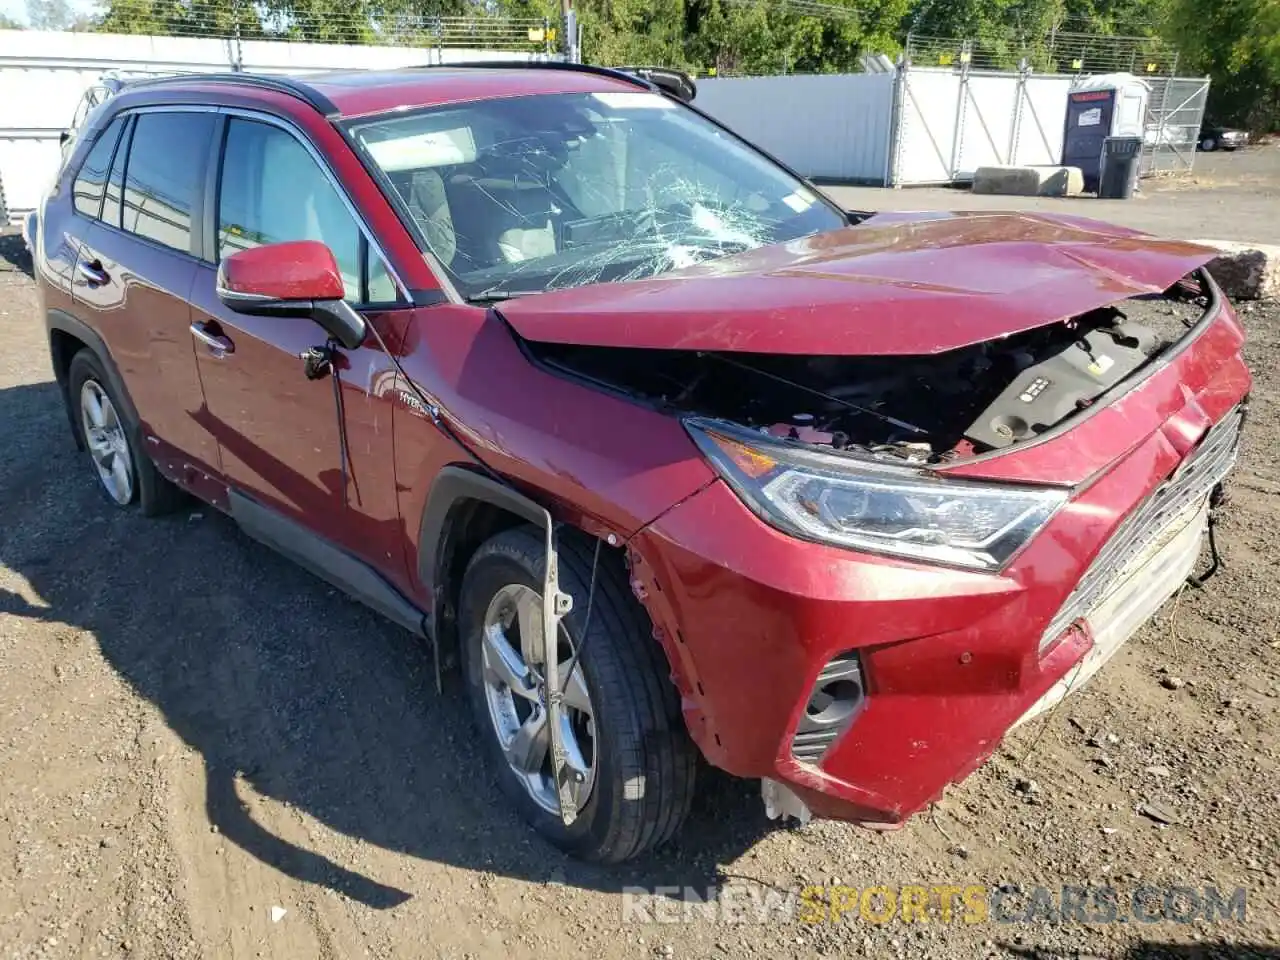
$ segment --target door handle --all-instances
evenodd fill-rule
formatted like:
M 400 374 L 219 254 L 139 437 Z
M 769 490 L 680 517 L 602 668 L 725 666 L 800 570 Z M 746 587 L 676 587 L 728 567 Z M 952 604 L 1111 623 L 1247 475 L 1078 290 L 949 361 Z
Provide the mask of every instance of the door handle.
M 100 262 L 96 260 L 88 262 L 82 260 L 77 262 L 77 271 L 88 283 L 96 285 L 104 285 L 110 282 L 110 276 L 103 268 Z
M 221 358 L 234 352 L 234 344 L 230 339 L 223 335 L 211 333 L 202 321 L 190 324 L 189 331 L 195 339 L 204 345 L 215 358 Z

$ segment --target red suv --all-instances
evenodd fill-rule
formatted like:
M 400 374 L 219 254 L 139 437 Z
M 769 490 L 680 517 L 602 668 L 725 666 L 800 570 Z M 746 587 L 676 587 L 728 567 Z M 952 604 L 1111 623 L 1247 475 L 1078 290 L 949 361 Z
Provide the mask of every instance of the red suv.
M 228 513 L 239 525 L 431 643 L 441 671 L 460 662 L 484 749 L 510 799 L 551 840 L 586 859 L 622 861 L 672 836 L 689 808 L 698 758 L 762 783 L 769 812 L 897 826 L 988 757 L 1011 727 L 1053 703 L 1102 664 L 1192 574 L 1237 445 L 1249 383 L 1240 324 L 1203 267 L 1211 252 L 1077 218 L 1023 214 L 850 214 L 647 74 L 560 65 L 478 66 L 283 78 L 238 75 L 167 78 L 130 84 L 91 114 L 40 214 L 35 245 L 54 367 L 76 437 L 111 501 L 153 515 L 192 495 Z

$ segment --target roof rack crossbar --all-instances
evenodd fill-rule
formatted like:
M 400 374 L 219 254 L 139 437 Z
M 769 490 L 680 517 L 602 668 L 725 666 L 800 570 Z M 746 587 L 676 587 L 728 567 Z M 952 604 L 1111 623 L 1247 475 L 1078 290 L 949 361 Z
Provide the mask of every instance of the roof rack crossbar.
M 128 81 L 126 86 L 131 89 L 168 85 L 178 83 L 210 83 L 250 86 L 286 94 L 304 102 L 326 116 L 334 116 L 341 113 L 334 103 L 314 88 L 294 78 L 289 77 L 247 73 L 208 73 L 191 72 Z

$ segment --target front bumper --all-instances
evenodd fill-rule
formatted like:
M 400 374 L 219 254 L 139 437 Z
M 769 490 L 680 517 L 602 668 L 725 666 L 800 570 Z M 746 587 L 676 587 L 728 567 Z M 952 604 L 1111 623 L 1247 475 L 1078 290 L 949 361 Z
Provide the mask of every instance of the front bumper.
M 1184 581 L 1198 558 L 1211 492 L 1235 462 L 1239 406 L 1250 382 L 1238 355 L 1239 330 L 1229 315 L 1159 373 L 1116 402 L 1120 418 L 1133 429 L 1126 452 L 1100 467 L 1010 567 L 999 576 L 916 565 L 795 540 L 760 522 L 722 482 L 714 483 L 641 532 L 632 555 L 634 586 L 648 608 L 671 662 L 691 734 L 710 761 L 736 775 L 781 781 L 816 815 L 886 825 L 898 825 L 988 758 L 1010 728 L 1047 709 L 1099 669 Z M 861 662 L 866 695 L 848 726 L 818 758 L 798 759 L 795 739 L 815 684 L 825 669 L 853 651 Z M 1114 423 L 1089 421 L 1058 440 L 1078 459 L 1114 449 Z M 1045 447 L 1033 455 L 1051 462 L 1055 452 Z M 1015 453 L 991 466 L 1018 463 Z

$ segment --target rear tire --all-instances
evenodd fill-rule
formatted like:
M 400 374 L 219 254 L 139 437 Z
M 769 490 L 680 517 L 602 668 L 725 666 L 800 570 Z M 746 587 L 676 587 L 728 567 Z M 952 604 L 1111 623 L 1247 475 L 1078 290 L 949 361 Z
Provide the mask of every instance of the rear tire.
M 581 860 L 615 864 L 639 855 L 673 837 L 686 817 L 693 797 L 697 753 L 683 725 L 678 695 L 670 681 L 665 656 L 653 637 L 650 622 L 628 588 L 625 572 L 614 556 L 602 557 L 597 568 L 589 634 L 584 637 L 593 545 L 582 536 L 561 537 L 558 545 L 560 589 L 574 596 L 573 610 L 561 622 L 561 663 L 586 640 L 580 666 L 591 708 L 588 714 L 570 712 L 569 726 L 579 731 L 583 757 L 590 753 L 589 789 L 575 822 L 568 828 L 559 820 L 558 803 L 529 785 L 540 775 L 518 772 L 502 746 L 492 692 L 503 687 L 486 661 L 488 630 L 495 630 L 494 605 L 533 592 L 540 598 L 545 557 L 542 533 L 527 525 L 502 532 L 480 546 L 470 561 L 462 583 L 459 617 L 468 694 L 490 766 L 496 773 L 503 791 L 527 821 L 550 842 Z M 527 717 L 530 700 L 519 700 Z
M 1212 152 L 1218 149 L 1218 143 L 1215 137 L 1205 137 L 1200 142 L 1200 149 L 1204 152 Z
M 136 503 L 144 516 L 158 516 L 180 508 L 186 501 L 186 495 L 163 477 L 143 450 L 144 437 L 141 428 L 115 390 L 100 359 L 92 350 L 85 348 L 75 354 L 68 368 L 66 401 L 78 443 L 89 455 L 94 477 L 110 503 L 125 509 Z M 94 423 L 95 416 L 90 412 L 96 409 L 102 414 L 100 425 Z

